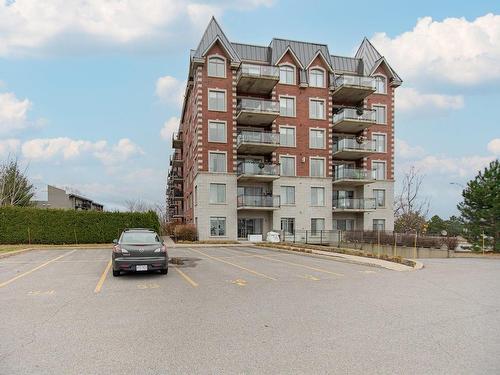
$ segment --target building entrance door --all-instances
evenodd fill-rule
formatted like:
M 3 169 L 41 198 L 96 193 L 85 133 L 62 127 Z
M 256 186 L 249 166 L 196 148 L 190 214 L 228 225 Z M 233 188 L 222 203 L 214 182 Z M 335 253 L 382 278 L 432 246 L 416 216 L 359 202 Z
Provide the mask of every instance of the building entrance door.
M 240 218 L 242 219 L 238 219 L 238 238 L 247 239 L 248 235 L 257 234 L 263 234 L 263 218 L 253 218 L 249 219 L 245 218 Z

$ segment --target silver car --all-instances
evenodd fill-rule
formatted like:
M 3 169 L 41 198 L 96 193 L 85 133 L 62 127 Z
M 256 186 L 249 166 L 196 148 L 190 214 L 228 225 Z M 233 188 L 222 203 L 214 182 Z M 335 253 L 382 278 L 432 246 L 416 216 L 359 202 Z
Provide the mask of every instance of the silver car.
M 168 264 L 169 260 L 166 246 L 155 231 L 147 229 L 138 228 L 134 229 L 125 229 L 118 240 L 113 240 L 114 246 L 112 256 L 113 277 L 119 276 L 122 271 L 135 272 L 158 271 L 163 274 L 168 274 Z

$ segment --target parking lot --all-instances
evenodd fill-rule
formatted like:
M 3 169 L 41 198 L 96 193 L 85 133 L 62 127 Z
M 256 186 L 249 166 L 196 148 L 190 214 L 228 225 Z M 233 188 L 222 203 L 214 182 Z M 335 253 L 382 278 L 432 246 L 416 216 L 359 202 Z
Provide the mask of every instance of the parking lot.
M 169 274 L 133 274 L 113 278 L 109 268 L 111 247 L 97 250 L 36 250 L 0 260 L 0 332 L 0 374 L 6 374 L 189 373 L 411 373 L 500 374 L 500 276 L 500 261 L 483 259 L 445 259 L 424 261 L 426 266 L 422 271 L 398 272 L 305 255 L 250 247 L 175 248 L 170 250 L 170 257 L 180 258 L 183 264 L 171 264 Z

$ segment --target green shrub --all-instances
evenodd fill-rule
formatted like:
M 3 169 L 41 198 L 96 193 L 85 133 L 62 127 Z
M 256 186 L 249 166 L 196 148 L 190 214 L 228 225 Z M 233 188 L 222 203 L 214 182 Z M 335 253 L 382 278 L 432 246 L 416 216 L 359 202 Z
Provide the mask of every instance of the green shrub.
M 151 211 L 144 213 L 105 212 L 95 211 L 82 211 L 17 207 L 1 207 L 0 212 L 0 244 L 64 244 L 87 243 L 109 243 L 118 237 L 123 229 L 136 227 L 147 228 L 159 231 L 159 223 L 157 214 Z
M 177 241 L 195 241 L 197 237 L 197 231 L 195 226 L 190 224 L 184 224 L 180 225 L 176 225 L 174 231 L 174 235 Z

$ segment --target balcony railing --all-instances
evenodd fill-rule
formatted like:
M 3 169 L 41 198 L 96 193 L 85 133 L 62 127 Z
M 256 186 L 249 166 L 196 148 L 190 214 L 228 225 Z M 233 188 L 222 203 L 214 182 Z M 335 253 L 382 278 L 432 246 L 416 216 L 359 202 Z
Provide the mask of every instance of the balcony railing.
M 274 66 L 265 65 L 247 64 L 242 64 L 239 69 L 237 75 L 237 80 L 239 80 L 241 76 L 246 76 L 260 78 L 270 78 L 279 80 L 279 68 Z
M 368 109 L 343 108 L 333 116 L 333 122 L 334 124 L 338 123 L 342 121 L 355 121 L 372 122 L 376 122 L 376 114 L 374 110 Z
M 376 208 L 376 204 L 375 199 L 371 198 L 343 198 L 341 199 L 334 199 L 332 203 L 333 203 L 333 209 L 352 210 L 372 210 Z
M 244 143 L 253 143 L 274 145 L 278 146 L 280 138 L 278 133 L 254 131 L 241 131 L 237 137 L 237 147 Z
M 280 207 L 280 195 L 238 195 L 237 198 L 237 207 L 254 207 L 259 208 L 257 207 L 268 208 L 276 208 Z
M 360 140 L 353 138 L 345 138 L 340 140 L 336 143 L 334 143 L 333 147 L 335 152 L 346 150 L 365 151 L 369 151 L 376 152 L 376 146 L 374 140 Z
M 237 172 L 240 176 L 242 174 L 251 175 L 274 176 L 279 176 L 280 171 L 278 164 L 259 162 L 246 161 L 240 162 L 237 166 Z
M 375 79 L 372 77 L 365 76 L 361 76 L 349 75 L 345 74 L 336 77 L 335 82 L 335 87 L 348 86 L 354 86 L 368 89 L 375 90 L 376 86 Z
M 345 167 L 341 165 L 335 168 L 334 180 L 341 180 L 345 179 L 350 180 L 369 180 L 374 179 L 374 175 L 373 171 L 365 170 L 367 169 L 355 168 Z
M 277 101 L 265 100 L 253 99 L 245 98 L 239 100 L 237 106 L 237 111 L 240 112 L 244 111 L 245 112 L 267 113 L 274 114 L 279 114 L 279 104 Z
M 172 147 L 175 148 L 182 148 L 182 138 L 180 134 L 181 133 L 176 132 L 172 134 Z

